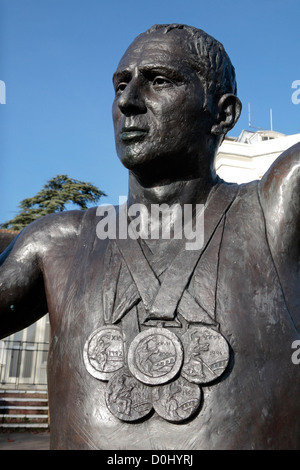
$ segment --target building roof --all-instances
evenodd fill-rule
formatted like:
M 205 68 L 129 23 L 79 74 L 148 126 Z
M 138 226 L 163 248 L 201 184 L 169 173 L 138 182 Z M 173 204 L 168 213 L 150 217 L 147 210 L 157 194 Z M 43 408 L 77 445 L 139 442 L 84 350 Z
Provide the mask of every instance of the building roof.
M 238 142 L 244 143 L 251 144 L 268 140 L 272 140 L 280 137 L 284 137 L 286 135 L 272 130 L 255 130 L 257 131 L 249 130 L 243 130 L 239 136 L 236 140 Z

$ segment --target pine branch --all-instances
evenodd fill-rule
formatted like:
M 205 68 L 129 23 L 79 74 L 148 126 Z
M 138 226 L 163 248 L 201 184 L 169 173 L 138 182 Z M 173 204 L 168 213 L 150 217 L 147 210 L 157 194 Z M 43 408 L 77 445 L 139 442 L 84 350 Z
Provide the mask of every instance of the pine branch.
M 95 205 L 102 196 L 106 196 L 105 193 L 89 182 L 84 182 L 71 178 L 66 175 L 57 175 L 48 181 L 43 187 L 35 196 L 22 200 L 19 205 L 20 211 L 14 218 L 4 223 L 0 224 L 0 228 L 19 230 L 23 229 L 25 226 L 41 217 L 53 213 L 65 211 L 68 204 L 73 204 L 82 210 L 87 210 L 91 205 Z

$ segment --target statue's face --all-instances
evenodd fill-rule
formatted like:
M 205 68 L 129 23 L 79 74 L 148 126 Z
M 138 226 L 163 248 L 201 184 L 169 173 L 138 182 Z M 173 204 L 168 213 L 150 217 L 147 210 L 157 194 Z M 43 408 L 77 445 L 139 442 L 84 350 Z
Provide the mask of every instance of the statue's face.
M 187 158 L 195 158 L 199 148 L 205 144 L 211 127 L 211 123 L 207 113 L 203 111 L 204 93 L 199 77 L 188 61 L 188 52 L 180 33 L 174 31 L 168 34 L 156 33 L 145 35 L 135 40 L 130 46 L 122 58 L 114 75 L 115 98 L 113 105 L 113 115 L 117 153 L 124 166 L 133 171 L 138 168 L 149 167 L 148 163 L 158 162 L 157 171 L 164 166 L 180 165 L 184 168 Z

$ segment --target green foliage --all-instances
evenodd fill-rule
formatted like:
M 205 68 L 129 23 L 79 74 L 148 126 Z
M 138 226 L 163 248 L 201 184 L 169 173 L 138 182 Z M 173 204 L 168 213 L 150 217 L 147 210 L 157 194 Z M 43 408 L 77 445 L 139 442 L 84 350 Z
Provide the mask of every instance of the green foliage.
M 22 200 L 19 205 L 21 210 L 14 218 L 0 225 L 2 229 L 21 230 L 30 223 L 43 216 L 53 213 L 61 212 L 66 210 L 66 205 L 71 203 L 83 210 L 98 202 L 101 196 L 106 196 L 106 194 L 90 183 L 84 182 L 70 178 L 66 175 L 57 175 L 48 181 L 38 193 L 33 197 Z

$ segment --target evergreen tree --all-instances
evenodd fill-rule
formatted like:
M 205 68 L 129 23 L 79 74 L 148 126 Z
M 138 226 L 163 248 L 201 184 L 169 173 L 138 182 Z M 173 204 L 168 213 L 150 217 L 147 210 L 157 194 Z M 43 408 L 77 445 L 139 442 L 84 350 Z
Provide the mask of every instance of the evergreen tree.
M 14 218 L 0 225 L 1 229 L 21 230 L 30 223 L 39 218 L 48 214 L 60 212 L 66 210 L 66 205 L 71 203 L 83 210 L 87 210 L 89 206 L 98 202 L 101 196 L 106 196 L 106 194 L 90 183 L 84 182 L 71 178 L 66 175 L 57 175 L 48 181 L 38 193 L 33 197 L 22 200 L 19 205 L 21 210 Z

